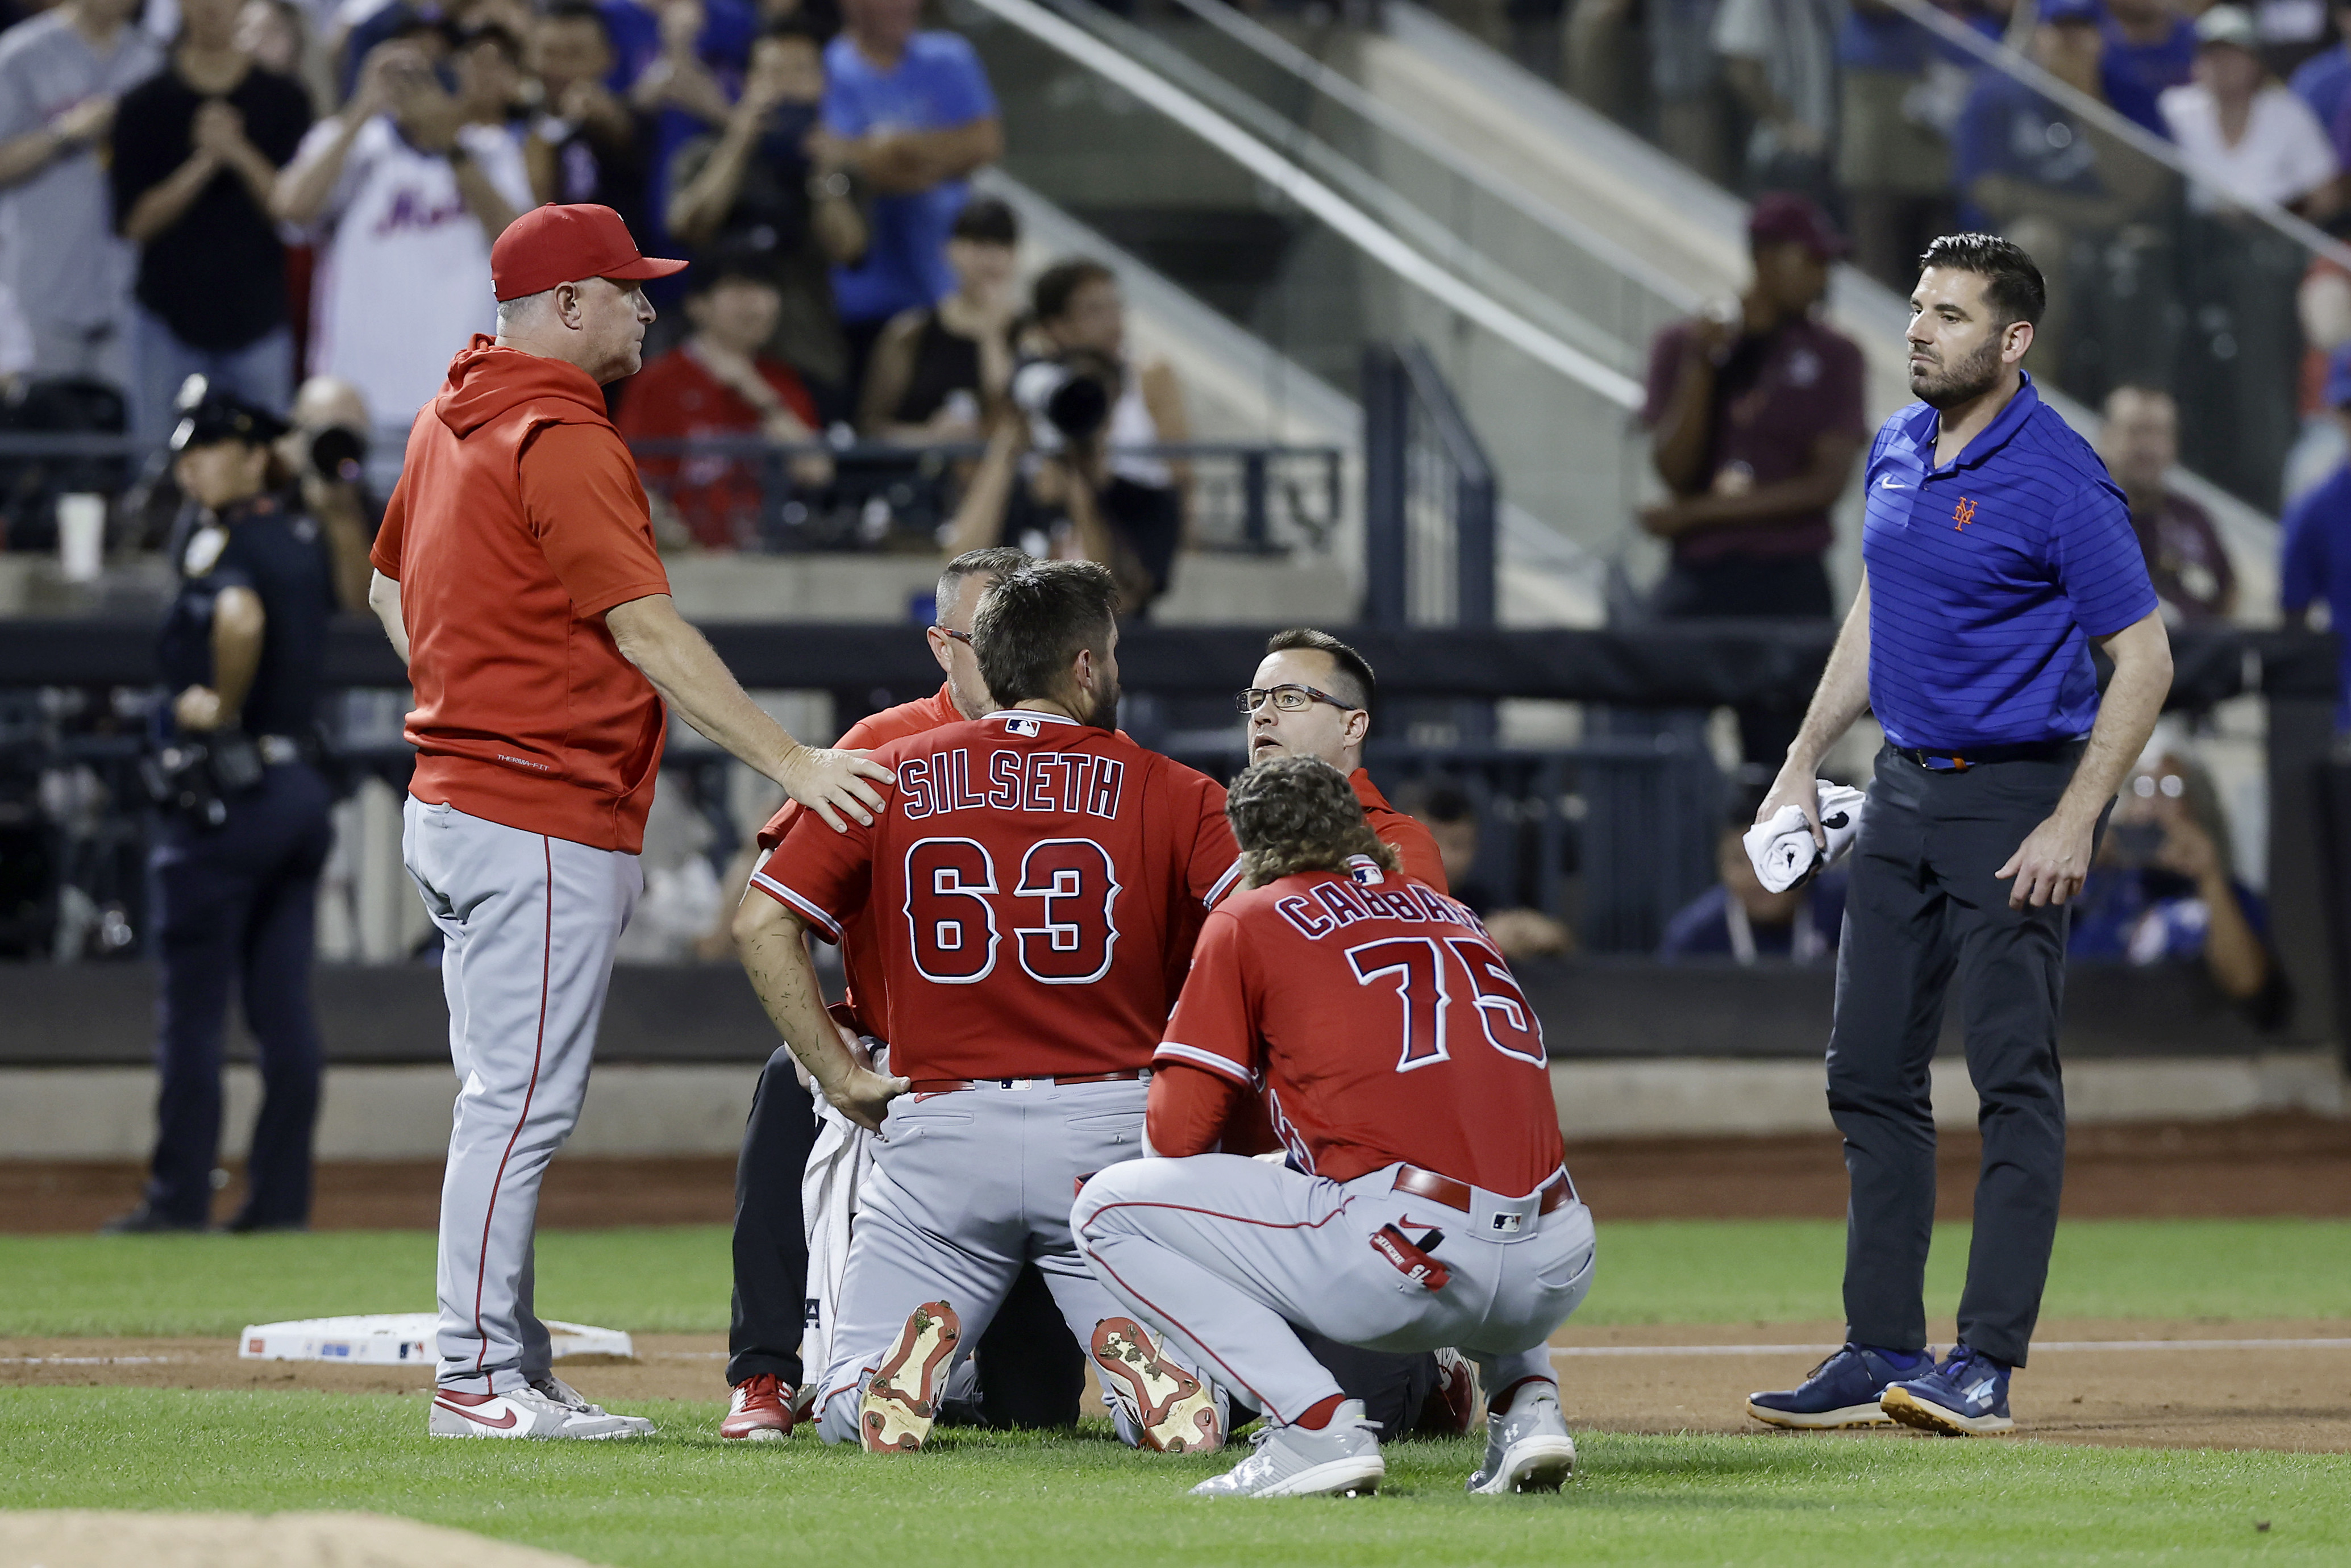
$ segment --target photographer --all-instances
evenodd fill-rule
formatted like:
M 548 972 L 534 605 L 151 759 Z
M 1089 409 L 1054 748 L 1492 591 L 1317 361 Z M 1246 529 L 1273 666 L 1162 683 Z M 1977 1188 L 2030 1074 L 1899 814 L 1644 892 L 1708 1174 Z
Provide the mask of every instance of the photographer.
M 382 501 L 371 493 L 364 479 L 371 420 L 365 402 L 356 387 L 330 376 L 314 376 L 301 383 L 290 413 L 292 427 L 277 444 L 280 460 L 299 480 L 304 510 L 319 523 L 329 550 L 337 605 L 347 613 L 367 612 L 366 596 L 371 572 L 368 553 L 382 515 Z
M 287 472 L 272 446 L 287 427 L 270 413 L 193 382 L 172 441 L 177 485 L 203 512 L 179 555 L 180 585 L 157 649 L 171 700 L 156 714 L 157 747 L 144 767 L 162 811 L 150 862 L 160 976 L 158 1134 L 143 1201 L 105 1228 L 115 1233 L 205 1229 L 219 1144 L 225 1018 L 233 983 L 257 1048 L 265 1097 L 249 1147 L 247 1197 L 230 1230 L 302 1228 L 308 1222 L 311 1193 L 311 1135 L 319 1097 L 321 1053 L 308 997 L 318 881 L 332 841 L 329 789 L 309 760 L 331 596 L 328 556 L 316 525 L 289 501 Z
M 2199 962 L 2215 987 L 2263 1028 L 2283 1022 L 2287 1004 L 2282 972 L 2267 943 L 2267 909 L 2260 896 L 2232 875 L 2227 828 L 2217 793 L 2203 768 L 2174 753 L 2153 754 L 2126 782 L 2074 911 L 2067 946 L 2072 958 L 2148 965 Z
M 1173 548 L 1172 534 L 1155 556 L 1144 554 L 1113 522 L 1102 502 L 1107 476 L 1104 437 L 1115 392 L 1117 366 L 1098 355 L 1081 352 L 1053 359 L 1031 359 L 1012 373 L 1008 411 L 998 421 L 946 536 L 949 559 L 973 549 L 1006 544 L 1035 556 L 1093 561 L 1110 568 L 1117 587 L 1121 618 L 1139 617 L 1164 589 Z

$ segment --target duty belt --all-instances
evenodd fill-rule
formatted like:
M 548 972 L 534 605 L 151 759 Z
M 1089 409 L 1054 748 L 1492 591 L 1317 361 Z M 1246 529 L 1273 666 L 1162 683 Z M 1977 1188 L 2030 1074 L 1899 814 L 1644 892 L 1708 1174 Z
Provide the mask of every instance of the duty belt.
M 2078 743 L 2072 740 L 2053 740 L 2041 742 L 1996 745 L 1970 748 L 1963 753 L 1950 751 L 1907 747 L 1893 747 L 1896 754 L 1928 770 L 1941 772 L 1962 772 L 1986 764 L 2026 760 L 2057 760 L 2065 758 Z
M 1393 1190 L 1411 1193 L 1466 1214 L 1474 1210 L 1476 1190 L 1469 1184 L 1406 1165 L 1399 1168 L 1393 1181 Z M 1575 1197 L 1572 1182 L 1563 1170 L 1539 1191 L 1538 1214 L 1546 1216 Z
M 920 1095 L 955 1092 L 988 1085 L 1007 1090 L 1027 1089 L 1040 1085 L 1062 1086 L 1126 1082 L 1147 1082 L 1152 1075 L 1149 1069 L 1085 1074 L 973 1080 L 966 1079 L 931 1079 L 911 1080 L 909 1085 L 911 1092 Z

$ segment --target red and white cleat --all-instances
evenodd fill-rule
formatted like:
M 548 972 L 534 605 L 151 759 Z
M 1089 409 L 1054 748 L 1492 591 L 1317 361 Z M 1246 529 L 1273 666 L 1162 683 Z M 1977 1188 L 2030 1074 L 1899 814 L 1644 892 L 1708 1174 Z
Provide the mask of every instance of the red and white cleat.
M 793 1392 L 771 1374 L 756 1374 L 733 1388 L 729 1411 L 718 1428 L 722 1438 L 731 1440 L 770 1441 L 788 1437 L 794 1427 Z
M 938 1414 L 938 1393 L 960 1338 L 959 1318 L 949 1304 L 942 1300 L 919 1306 L 910 1315 L 861 1396 L 859 1427 L 862 1448 L 874 1453 L 919 1451 L 927 1438 Z
M 558 1402 L 528 1386 L 496 1395 L 475 1395 L 437 1389 L 428 1417 L 428 1434 L 433 1437 L 590 1440 L 631 1437 L 641 1434 L 630 1418 L 602 1413 L 590 1414 Z
M 1214 1390 L 1165 1357 L 1157 1340 L 1131 1319 L 1113 1316 L 1097 1324 L 1090 1350 L 1108 1393 L 1139 1436 L 1140 1446 L 1165 1453 L 1208 1453 L 1221 1448 L 1223 1435 Z
M 1479 1394 L 1478 1380 L 1474 1364 L 1457 1349 L 1441 1348 L 1435 1352 L 1438 1376 L 1417 1417 L 1413 1430 L 1420 1434 L 1449 1436 L 1466 1434 L 1470 1430 L 1476 1415 Z

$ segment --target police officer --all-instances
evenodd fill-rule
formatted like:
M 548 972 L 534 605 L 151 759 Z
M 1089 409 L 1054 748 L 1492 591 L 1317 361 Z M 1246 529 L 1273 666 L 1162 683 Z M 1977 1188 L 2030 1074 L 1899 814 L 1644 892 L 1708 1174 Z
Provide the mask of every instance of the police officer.
M 287 427 L 274 413 L 191 382 L 172 443 L 176 480 L 196 512 L 179 555 L 180 590 L 166 620 L 158 653 L 170 699 L 157 717 L 160 796 L 166 800 L 151 859 L 153 923 L 162 960 L 157 1140 L 142 1203 L 105 1228 L 115 1233 L 204 1229 L 220 1134 L 224 1024 L 233 984 L 258 1049 L 265 1099 L 251 1140 L 246 1202 L 226 1228 L 240 1231 L 303 1228 L 311 1201 L 311 1144 L 322 1061 L 309 996 L 317 883 L 331 844 L 330 791 L 311 762 L 321 663 L 334 594 L 329 556 L 316 522 L 301 513 L 272 444 Z

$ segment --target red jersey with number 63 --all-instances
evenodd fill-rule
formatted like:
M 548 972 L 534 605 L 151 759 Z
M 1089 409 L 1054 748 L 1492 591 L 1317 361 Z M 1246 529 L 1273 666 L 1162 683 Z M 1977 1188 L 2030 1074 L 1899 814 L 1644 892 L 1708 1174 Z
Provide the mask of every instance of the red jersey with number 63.
M 752 882 L 835 940 L 862 915 L 879 949 L 891 1071 L 911 1079 L 1074 1076 L 1148 1067 L 1207 911 L 1238 881 L 1238 851 L 1223 813 L 1225 790 L 1212 779 L 1113 733 L 1047 713 L 1010 709 L 889 743 L 870 754 L 898 775 L 873 825 L 838 833 L 803 811 Z
M 1343 1182 L 1401 1161 L 1511 1197 L 1532 1193 L 1562 1167 L 1563 1150 L 1538 1019 L 1479 919 L 1464 905 L 1407 877 L 1386 875 L 1366 865 L 1356 878 L 1325 872 L 1301 873 L 1234 894 L 1208 917 L 1156 1061 L 1206 1070 L 1266 1092 L 1275 1128 L 1297 1163 L 1317 1175 Z

